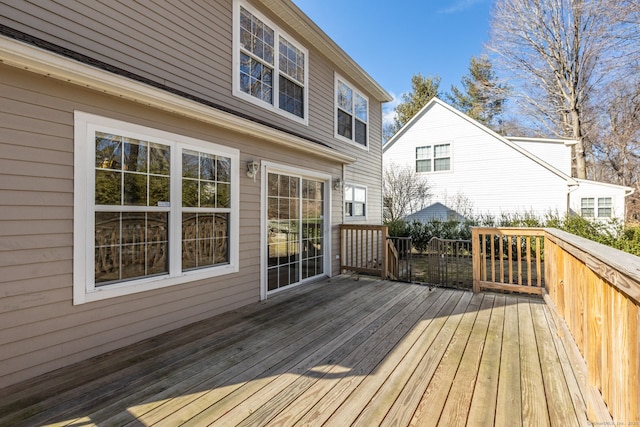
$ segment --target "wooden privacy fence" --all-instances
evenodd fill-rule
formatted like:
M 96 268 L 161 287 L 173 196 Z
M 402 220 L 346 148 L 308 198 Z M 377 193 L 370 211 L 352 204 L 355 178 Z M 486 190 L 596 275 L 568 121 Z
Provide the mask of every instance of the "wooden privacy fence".
M 351 271 L 374 275 L 378 275 L 382 278 L 396 280 L 399 274 L 398 253 L 393 243 L 389 238 L 387 226 L 340 224 L 341 248 L 340 255 L 340 271 Z
M 544 239 L 544 230 L 529 228 L 472 228 L 473 262 L 473 288 L 475 292 L 485 289 L 504 290 L 541 295 L 544 287 L 543 251 Z

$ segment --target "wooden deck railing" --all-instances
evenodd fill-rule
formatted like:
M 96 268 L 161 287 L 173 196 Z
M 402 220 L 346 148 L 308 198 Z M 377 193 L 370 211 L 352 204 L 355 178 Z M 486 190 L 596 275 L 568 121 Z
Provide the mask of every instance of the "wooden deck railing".
M 473 288 L 475 293 L 483 289 L 506 290 L 541 295 L 544 284 L 544 275 L 542 253 L 544 230 L 539 229 L 505 228 L 472 228 L 473 261 Z
M 496 229 L 477 228 L 473 230 L 474 274 L 474 290 L 487 289 L 501 289 L 531 293 L 541 293 L 558 320 L 559 333 L 563 338 L 573 364 L 583 366 L 584 372 L 581 390 L 587 401 L 589 420 L 610 425 L 640 425 L 640 415 L 640 258 L 562 231 L 553 229 Z M 569 333 L 573 340 L 566 340 Z M 607 405 L 602 409 L 601 401 Z
M 392 242 L 388 238 L 388 231 L 387 226 L 350 224 L 340 224 L 340 230 L 341 242 L 340 271 L 353 271 L 373 275 L 377 275 L 384 279 L 396 279 L 398 274 L 398 253 Z
M 616 425 L 640 425 L 640 258 L 559 230 L 546 230 L 545 256 L 548 298 L 556 308 L 558 316 L 564 320 L 576 344 L 586 363 L 590 397 L 597 390 L 601 394 Z M 597 420 L 597 407 L 590 405 L 590 411 Z

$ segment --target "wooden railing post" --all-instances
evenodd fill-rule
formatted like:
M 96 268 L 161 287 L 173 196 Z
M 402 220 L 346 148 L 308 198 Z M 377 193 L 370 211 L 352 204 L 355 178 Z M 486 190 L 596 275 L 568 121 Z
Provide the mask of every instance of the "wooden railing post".
M 472 259 L 473 281 L 473 292 L 476 293 L 480 292 L 481 266 L 481 258 L 480 229 L 475 227 L 472 230 L 472 242 L 471 246 L 472 252 Z
M 389 255 L 388 252 L 388 227 L 384 226 L 382 229 L 381 234 L 382 256 L 382 265 L 381 278 L 384 280 L 388 278 L 388 259 Z

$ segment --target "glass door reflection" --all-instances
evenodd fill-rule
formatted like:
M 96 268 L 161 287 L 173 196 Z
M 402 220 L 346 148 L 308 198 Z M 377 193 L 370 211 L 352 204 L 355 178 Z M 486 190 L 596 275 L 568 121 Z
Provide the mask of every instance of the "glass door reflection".
M 324 232 L 323 205 L 324 183 L 315 180 L 275 173 L 268 173 L 267 208 L 268 233 L 267 237 L 268 253 L 268 290 L 271 291 L 300 282 L 305 279 L 323 274 L 323 248 Z

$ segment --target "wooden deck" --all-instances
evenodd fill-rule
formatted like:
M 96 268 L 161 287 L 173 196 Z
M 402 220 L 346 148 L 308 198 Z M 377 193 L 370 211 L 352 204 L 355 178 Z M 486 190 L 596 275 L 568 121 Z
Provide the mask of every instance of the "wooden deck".
M 587 425 L 585 405 L 577 381 L 558 336 L 547 306 L 537 297 L 449 290 L 371 279 L 342 276 L 331 280 L 296 288 L 252 305 L 0 391 L 0 425 L 138 426 L 147 425 L 245 425 L 416 426 L 499 425 L 565 426 Z

